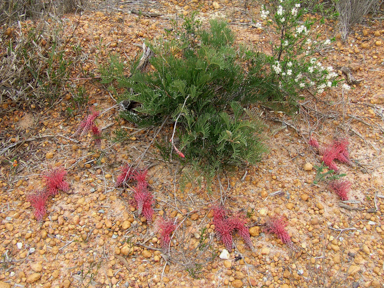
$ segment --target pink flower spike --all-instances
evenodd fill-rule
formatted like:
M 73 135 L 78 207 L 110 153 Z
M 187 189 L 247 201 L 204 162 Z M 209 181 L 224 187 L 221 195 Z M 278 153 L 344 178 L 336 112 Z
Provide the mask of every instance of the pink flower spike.
M 170 245 L 171 235 L 174 231 L 176 229 L 176 225 L 174 224 L 172 220 L 166 220 L 162 217 L 159 217 L 156 221 L 155 226 L 157 231 L 159 231 L 160 235 L 160 239 L 162 248 L 164 253 L 168 252 L 169 250 Z
M 153 197 L 146 187 L 143 183 L 138 183 L 137 187 L 135 187 L 134 192 L 134 198 L 137 206 L 138 214 L 142 215 L 146 218 L 148 222 L 152 221 L 153 210 L 152 206 L 153 200 L 152 202 Z
M 145 183 L 147 187 L 146 177 L 148 172 L 147 169 L 145 169 L 140 171 L 135 171 L 133 177 L 138 183 Z
M 232 234 L 235 228 L 232 222 L 228 221 L 229 220 L 225 217 L 227 216 L 227 212 L 225 208 L 221 206 L 217 206 L 213 208 L 213 223 L 215 227 L 215 230 L 218 237 L 224 244 L 227 250 L 230 252 L 232 251 L 233 240 L 232 239 Z
M 324 152 L 322 159 L 325 165 L 327 165 L 330 169 L 335 171 L 336 172 L 338 171 L 338 167 L 335 165 L 334 160 L 337 157 L 338 153 L 339 152 L 332 147 L 327 149 Z
M 227 220 L 231 221 L 234 228 L 239 234 L 247 245 L 248 245 L 249 248 L 253 249 L 253 244 L 250 237 L 249 230 L 245 225 L 246 221 L 243 217 L 239 216 L 235 216 L 235 217 L 230 218 Z
M 49 196 L 51 195 L 54 196 L 58 194 L 58 190 L 61 190 L 65 192 L 68 192 L 69 188 L 69 184 L 65 181 L 65 177 L 67 173 L 63 167 L 59 167 L 54 169 L 47 173 L 43 175 L 43 178 L 45 182 L 47 191 Z
M 242 216 L 238 215 L 233 216 L 228 218 L 227 211 L 223 206 L 218 206 L 213 208 L 213 223 L 215 226 L 215 230 L 219 238 L 224 244 L 229 253 L 232 249 L 233 241 L 232 235 L 236 230 L 250 248 L 253 249 L 253 245 L 250 237 L 249 230 L 245 225 L 246 221 Z
M 96 146 L 100 146 L 101 144 L 101 132 L 98 128 L 98 127 L 94 125 L 93 127 L 92 125 L 92 130 L 91 130 L 94 137 L 95 143 Z
M 120 187 L 121 185 L 125 185 L 131 178 L 132 180 L 133 174 L 134 176 L 134 171 L 132 167 L 128 164 L 125 164 L 127 165 L 121 167 L 121 173 L 118 177 L 116 181 L 115 187 Z
M 319 145 L 318 141 L 314 138 L 311 137 L 308 143 L 309 145 L 315 148 L 319 149 Z
M 348 148 L 349 143 L 348 139 L 339 139 L 335 140 L 332 146 L 335 151 L 337 151 L 336 159 L 343 163 L 349 164 L 350 162 Z
M 349 181 L 345 180 L 344 181 L 340 180 L 335 180 L 329 183 L 329 189 L 339 196 L 341 199 L 341 200 L 345 201 L 348 200 L 348 195 L 351 185 L 351 184 Z
M 93 106 L 90 110 L 92 114 L 87 116 L 80 124 L 79 128 L 78 129 L 75 133 L 74 136 L 76 136 L 80 134 L 80 136 L 82 136 L 88 133 L 89 130 L 94 126 L 94 122 L 96 119 L 100 114 L 100 112 L 95 110 L 94 110 Z
M 36 191 L 36 192 L 27 196 L 27 201 L 29 201 L 34 209 L 34 215 L 38 221 L 41 221 L 46 213 L 46 202 L 48 198 L 47 192 L 43 191 Z
M 288 245 L 289 246 L 293 245 L 292 244 L 290 237 L 288 233 L 284 228 L 288 225 L 287 224 L 283 217 L 277 217 L 277 216 L 267 220 L 266 223 L 265 231 L 268 233 L 273 233 L 279 238 L 280 238 L 283 243 Z

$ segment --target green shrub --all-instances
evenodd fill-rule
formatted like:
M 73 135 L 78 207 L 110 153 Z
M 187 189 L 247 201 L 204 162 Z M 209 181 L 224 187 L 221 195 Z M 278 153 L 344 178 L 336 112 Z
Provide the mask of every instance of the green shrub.
M 236 50 L 233 45 L 234 35 L 223 20 L 213 20 L 208 31 L 200 29 L 200 24 L 192 17 L 186 20 L 181 31 L 176 31 L 172 40 L 148 45 L 155 55 L 150 61 L 153 68 L 150 72 L 142 72 L 132 68 L 133 74 L 129 77 L 122 77 L 123 70 L 120 62 L 113 58 L 111 68 L 105 70 L 103 81 L 109 83 L 116 79 L 120 87 L 127 87 L 127 93 L 121 97 L 142 104 L 133 110 L 122 113 L 122 117 L 139 125 L 159 125 L 165 122 L 175 123 L 175 136 L 180 139 L 179 148 L 187 159 L 215 169 L 228 164 L 239 164 L 245 162 L 256 163 L 265 149 L 260 140 L 261 122 L 248 110 L 242 107 L 247 104 L 265 100 L 269 97 L 274 100 L 279 100 L 279 92 L 275 91 L 276 97 L 271 93 L 274 89 L 262 75 L 262 57 L 255 53 L 242 48 Z M 244 67 L 248 64 L 248 74 Z M 170 143 L 162 143 L 169 148 Z
M 173 33 L 168 33 L 168 40 L 163 39 L 158 43 L 147 43 L 155 56 L 150 59 L 151 69 L 147 73 L 136 68 L 139 61 L 132 65 L 130 77 L 124 76 L 124 65 L 115 57 L 111 57 L 111 66 L 102 70 L 104 83 L 118 83 L 119 88 L 125 88 L 126 93 L 120 98 L 141 103 L 132 110 L 123 112 L 120 116 L 141 126 L 173 123 L 174 128 L 170 143 L 161 143 L 161 151 L 174 151 L 182 157 L 201 166 L 208 171 L 214 171 L 226 165 L 237 165 L 247 162 L 253 164 L 259 161 L 265 149 L 260 138 L 262 125 L 251 111 L 244 108 L 253 102 L 271 106 L 276 104 L 289 110 L 297 104 L 299 91 L 315 86 L 317 93 L 337 84 L 331 68 L 324 68 L 313 56 L 313 49 L 320 45 L 312 45 L 306 34 L 312 24 L 308 20 L 303 24 L 298 23 L 304 13 L 293 0 L 287 0 L 284 7 L 278 6 L 270 26 L 277 31 L 281 38 L 277 44 L 273 44 L 273 55 L 268 55 L 234 44 L 234 35 L 224 20 L 211 20 L 209 30 L 202 29 L 200 23 L 193 16 L 186 18 L 181 28 L 176 27 Z M 268 15 L 264 7 L 262 16 Z M 175 138 L 181 140 L 175 145 Z

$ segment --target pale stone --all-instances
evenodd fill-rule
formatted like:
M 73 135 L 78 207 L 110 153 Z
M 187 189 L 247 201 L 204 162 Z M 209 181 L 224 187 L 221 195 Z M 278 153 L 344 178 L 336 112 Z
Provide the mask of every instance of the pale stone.
M 292 210 L 294 206 L 294 204 L 293 203 L 289 203 L 286 205 L 287 209 Z
M 36 272 L 40 272 L 42 271 L 42 267 L 41 263 L 32 263 L 31 265 L 31 269 Z
M 126 256 L 131 253 L 132 249 L 129 247 L 127 246 L 129 245 L 126 245 L 121 248 L 121 253 Z
M 144 250 L 142 253 L 142 255 L 146 258 L 151 258 L 152 256 L 151 252 L 147 251 L 149 250 Z
M 340 264 L 341 263 L 340 254 L 336 254 L 333 259 L 334 263 L 336 264 Z
M 259 236 L 260 232 L 260 227 L 258 226 L 253 226 L 255 227 L 251 227 L 249 230 L 250 235 L 254 237 Z
M 261 251 L 261 254 L 264 255 L 268 255 L 270 253 L 270 249 L 266 247 L 263 247 Z
M 125 230 L 130 228 L 131 227 L 131 223 L 130 222 L 126 220 L 126 222 L 125 220 L 122 224 L 122 229 Z
M 228 260 L 230 257 L 230 255 L 228 251 L 229 250 L 223 249 L 219 257 L 221 258 L 219 259 Z
M 227 260 L 224 261 L 224 265 L 226 268 L 230 268 L 232 266 L 231 261 Z
M 349 268 L 347 273 L 350 275 L 353 275 L 360 271 L 361 268 L 359 267 L 361 266 L 351 265 Z
M 46 152 L 46 159 L 52 159 L 54 155 L 52 152 L 48 152 L 47 154 Z
M 72 285 L 71 284 L 70 280 L 67 279 L 63 281 L 63 286 L 64 288 L 68 288 Z
M 266 216 L 267 214 L 267 209 L 265 208 L 263 208 L 259 210 L 260 215 L 262 216 Z
M 313 165 L 312 164 L 307 162 L 304 166 L 304 170 L 307 171 L 311 171 L 313 167 Z
M 195 221 L 198 220 L 199 216 L 197 213 L 195 213 L 191 215 L 191 220 Z
M 240 279 L 241 280 L 245 278 L 247 276 L 245 274 L 240 271 L 237 271 L 235 275 L 235 279 Z
M 30 275 L 29 275 L 26 280 L 28 284 L 29 283 L 33 283 L 37 281 L 41 278 L 41 274 L 39 273 L 34 273 Z
M 14 228 L 12 224 L 8 223 L 6 223 L 5 226 L 8 231 L 13 231 Z
M 239 288 L 243 287 L 243 282 L 241 280 L 237 279 L 232 282 L 232 286 L 236 288 Z
M 215 9 L 219 9 L 220 7 L 219 3 L 217 3 L 216 1 L 212 3 L 212 5 Z
M 370 251 L 367 245 L 363 245 L 363 250 L 366 254 L 370 254 Z

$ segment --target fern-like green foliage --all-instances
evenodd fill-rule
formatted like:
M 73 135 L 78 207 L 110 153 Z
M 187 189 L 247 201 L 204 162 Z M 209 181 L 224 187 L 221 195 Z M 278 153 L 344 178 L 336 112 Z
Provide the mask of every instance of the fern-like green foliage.
M 131 77 L 121 77 L 121 66 L 114 64 L 104 81 L 110 83 L 115 80 L 122 87 L 127 89 L 122 98 L 137 102 L 141 104 L 133 110 L 122 113 L 122 117 L 139 125 L 161 125 L 164 121 L 177 122 L 176 136 L 181 140 L 178 149 L 185 155 L 186 159 L 197 162 L 203 166 L 215 169 L 228 165 L 237 165 L 245 162 L 254 163 L 260 160 L 261 155 L 265 150 L 260 138 L 262 125 L 255 115 L 243 107 L 251 103 L 283 100 L 277 87 L 263 69 L 265 56 L 242 47 L 234 48 L 234 34 L 228 27 L 226 22 L 221 20 L 211 20 L 209 30 L 202 30 L 193 16 L 185 20 L 183 27 L 175 32 L 173 40 L 164 40 L 159 43 L 147 43 L 155 56 L 149 60 L 153 68 L 146 73 L 133 69 Z M 116 71 L 120 71 L 120 75 L 116 75 Z

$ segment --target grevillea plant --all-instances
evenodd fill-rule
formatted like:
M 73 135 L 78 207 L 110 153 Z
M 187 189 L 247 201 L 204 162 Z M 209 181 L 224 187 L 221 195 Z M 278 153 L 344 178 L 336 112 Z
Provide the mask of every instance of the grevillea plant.
M 230 217 L 228 215 L 228 211 L 224 207 L 220 206 L 213 207 L 213 223 L 215 226 L 215 230 L 219 238 L 224 244 L 227 250 L 231 252 L 233 243 L 232 235 L 236 230 L 250 248 L 253 249 L 253 245 L 250 238 L 249 229 L 245 225 L 246 221 L 241 215 L 237 215 Z
M 331 181 L 328 186 L 331 191 L 332 191 L 336 194 L 344 201 L 348 200 L 348 195 L 351 185 L 351 184 L 349 181 L 345 180 L 333 180 L 335 181 Z
M 330 144 L 326 146 L 322 147 L 320 146 L 315 138 L 311 138 L 309 142 L 310 145 L 318 149 L 320 155 L 322 155 L 322 159 L 325 165 L 326 165 L 332 170 L 336 172 L 339 170 L 334 161 L 337 160 L 342 163 L 349 164 L 350 160 L 348 149 L 349 142 L 347 138 L 340 138 L 335 140 Z
M 138 211 L 138 215 L 143 215 L 147 220 L 148 222 L 152 222 L 153 210 L 152 206 L 153 202 L 153 196 L 148 190 L 148 184 L 146 180 L 147 170 L 140 171 L 136 170 L 135 172 L 131 172 L 133 178 L 137 181 L 136 185 L 133 189 L 134 195 L 134 201 Z
M 134 175 L 134 170 L 132 166 L 128 164 L 126 164 L 120 168 L 121 170 L 121 172 L 117 178 L 115 185 L 115 187 L 119 187 L 124 185 L 130 180 L 131 180 Z
M 88 133 L 88 131 L 92 129 L 93 126 L 95 126 L 95 123 L 94 123 L 96 119 L 100 114 L 100 112 L 95 110 L 94 110 L 93 106 L 90 110 L 91 112 L 91 114 L 86 117 L 80 124 L 78 129 L 75 133 L 74 136 L 80 135 L 81 136 L 82 136 Z
M 101 133 L 100 129 L 96 126 L 94 125 L 91 130 L 92 132 L 93 138 L 94 136 L 95 145 L 99 147 L 100 147 L 101 143 L 102 136 L 101 138 Z
M 48 193 L 47 195 L 46 190 L 40 190 L 33 193 L 34 194 L 27 195 L 27 201 L 29 201 L 34 209 L 34 214 L 35 218 L 39 221 L 41 221 L 46 213 L 46 204 L 48 197 Z
M 58 167 L 44 174 L 43 177 L 46 187 L 46 189 L 48 196 L 53 196 L 57 195 L 59 190 L 61 190 L 65 192 L 68 192 L 69 188 L 69 183 L 65 181 L 65 177 L 67 173 L 63 167 Z
M 285 244 L 291 247 L 293 246 L 290 236 L 286 230 L 285 227 L 289 224 L 285 221 L 283 217 L 276 216 L 271 218 L 266 221 L 265 232 L 274 234 Z
M 169 251 L 171 236 L 174 231 L 176 227 L 175 223 L 171 219 L 167 220 L 163 217 L 159 217 L 156 221 L 155 226 L 155 230 L 159 231 L 160 235 L 160 239 L 162 248 L 164 253 L 166 253 Z

